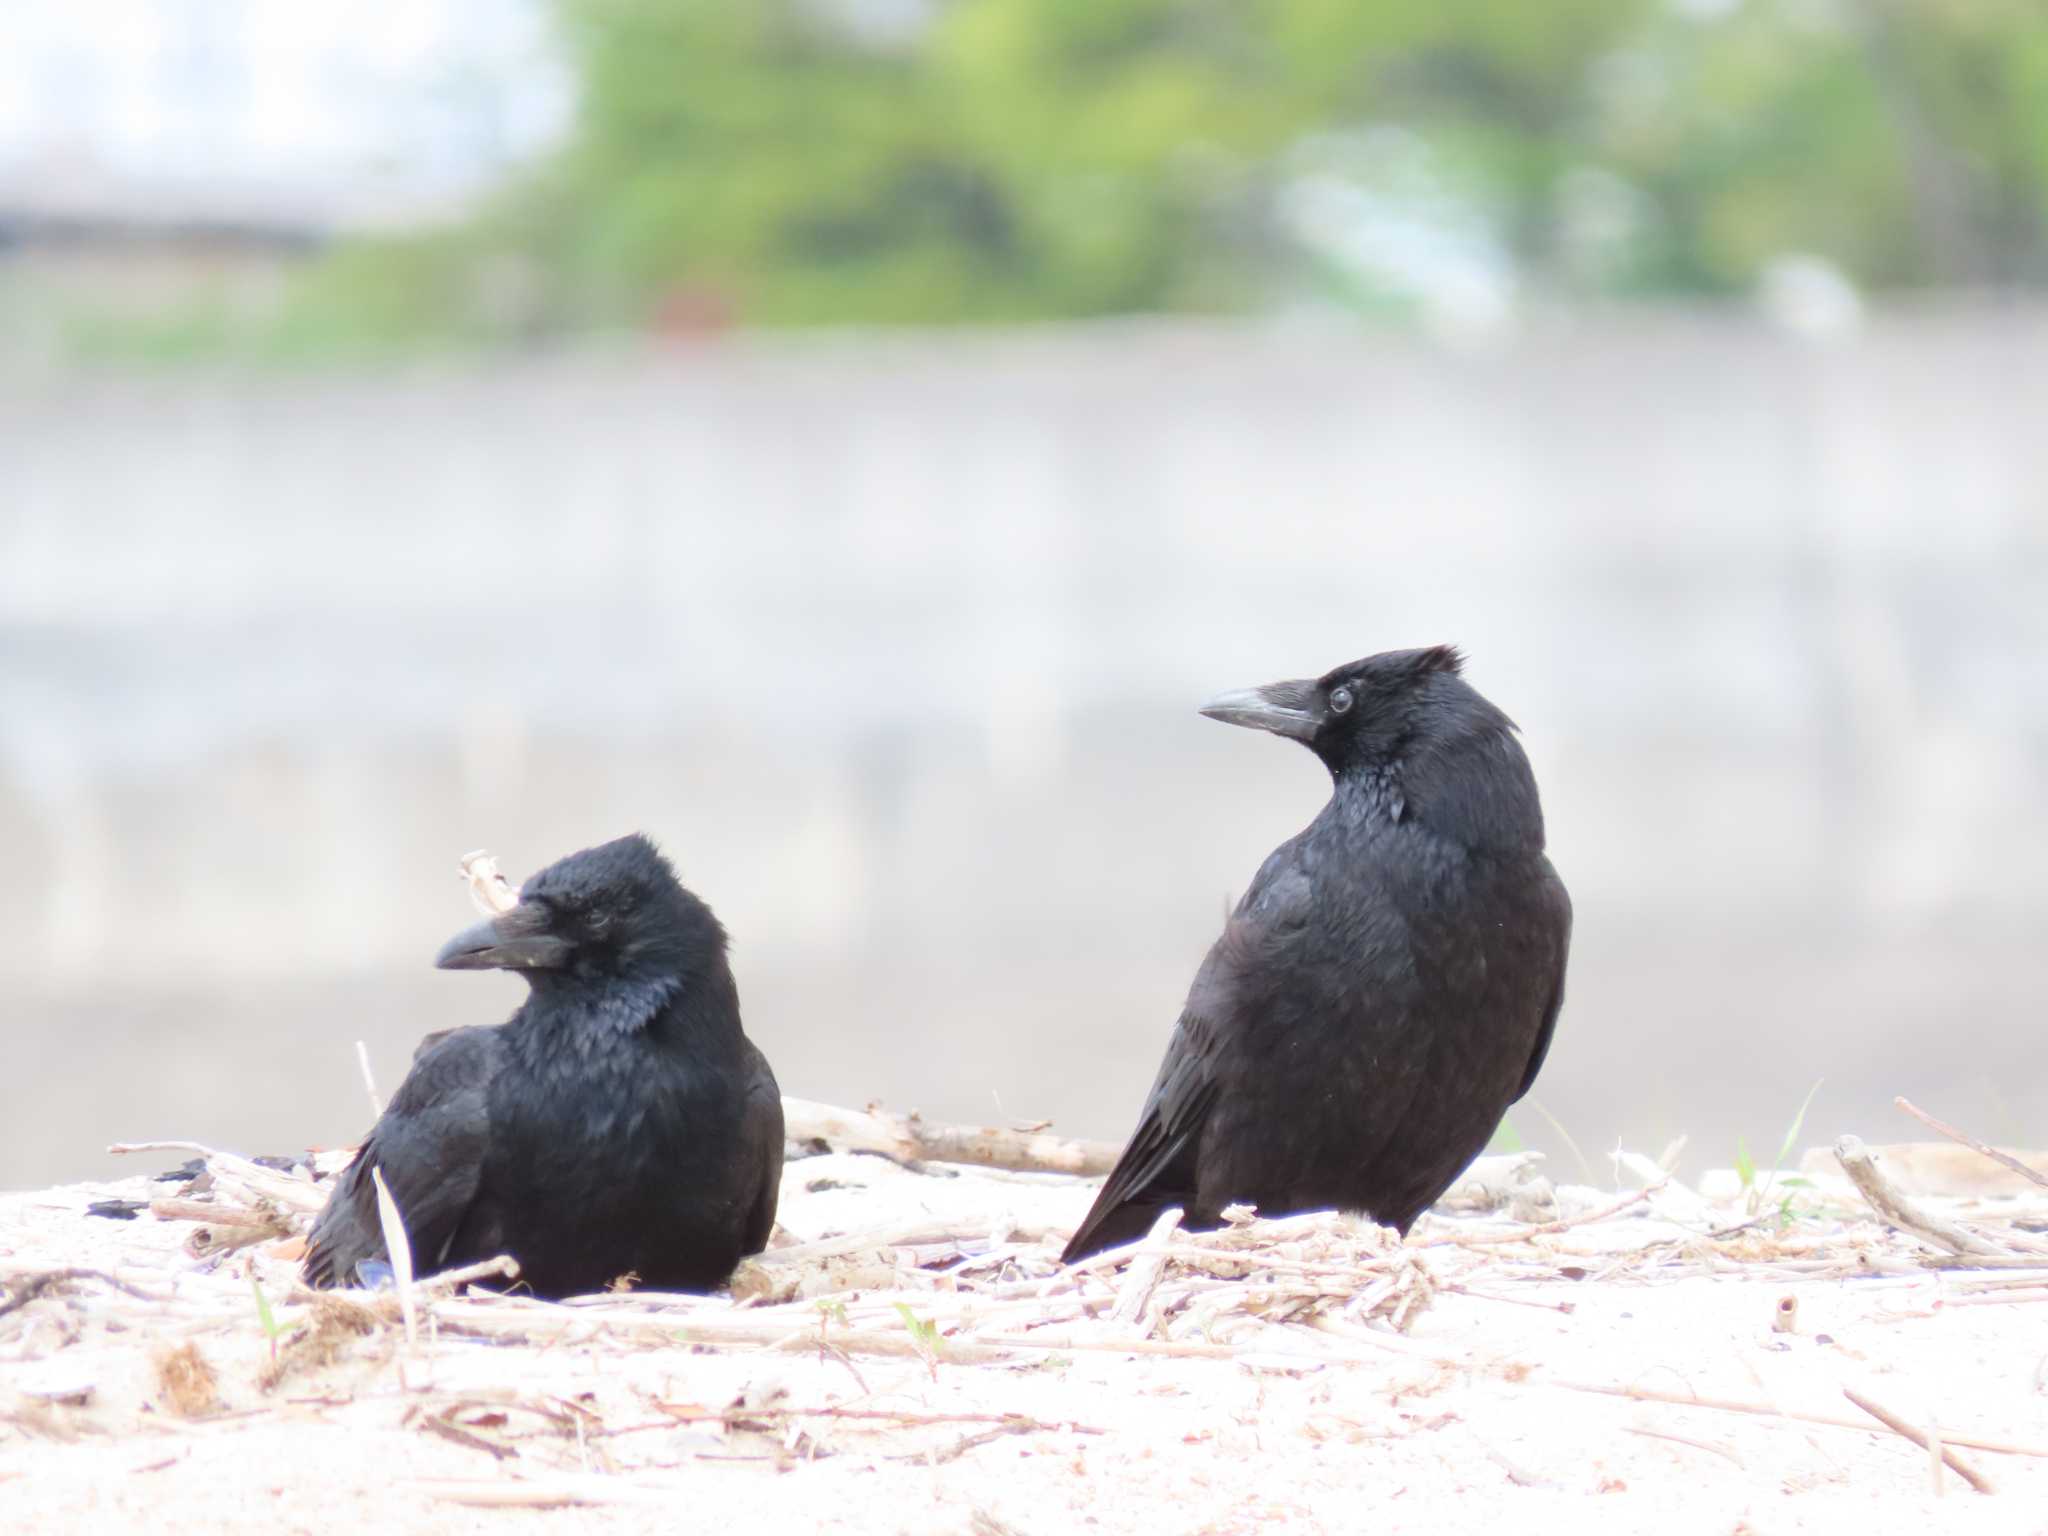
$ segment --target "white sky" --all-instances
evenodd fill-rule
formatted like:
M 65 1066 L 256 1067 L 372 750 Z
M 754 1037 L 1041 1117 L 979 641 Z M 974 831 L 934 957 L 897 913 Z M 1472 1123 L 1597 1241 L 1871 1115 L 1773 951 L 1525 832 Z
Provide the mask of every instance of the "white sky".
M 0 173 L 18 184 L 24 176 L 90 175 L 130 182 L 194 185 L 284 183 L 354 202 L 370 188 L 404 199 L 463 191 L 556 137 L 568 118 L 571 87 L 550 46 L 542 0 L 9 0 L 0 4 Z

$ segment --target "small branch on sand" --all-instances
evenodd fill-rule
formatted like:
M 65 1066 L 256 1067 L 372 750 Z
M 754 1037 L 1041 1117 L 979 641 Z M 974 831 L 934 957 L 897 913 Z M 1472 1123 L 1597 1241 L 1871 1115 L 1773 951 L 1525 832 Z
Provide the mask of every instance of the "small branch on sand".
M 713 1409 L 657 1401 L 653 1406 L 673 1421 L 685 1423 L 708 1422 L 777 1422 L 815 1418 L 867 1421 L 905 1426 L 979 1424 L 1042 1432 L 1070 1432 L 1087 1435 L 1101 1435 L 1107 1432 L 1103 1427 L 1074 1421 L 1048 1421 L 1013 1412 L 922 1412 L 826 1405 L 817 1407 L 732 1407 Z
M 1507 1233 L 1463 1234 L 1446 1234 L 1430 1237 L 1409 1245 L 1415 1248 L 1448 1245 L 1468 1248 L 1524 1241 L 1533 1237 L 1552 1234 L 1609 1219 L 1646 1201 L 1665 1186 L 1661 1183 L 1635 1191 L 1619 1201 L 1579 1216 L 1523 1227 Z
M 1065 1138 L 1034 1130 L 927 1123 L 914 1112 L 902 1117 L 871 1103 L 863 1112 L 786 1096 L 783 1100 L 786 1137 L 795 1142 L 821 1141 L 838 1150 L 878 1155 L 912 1167 L 929 1160 L 1008 1170 L 1102 1176 L 1110 1171 L 1121 1148 L 1114 1144 Z M 458 867 L 477 909 L 489 917 L 515 906 L 519 897 L 486 850 L 477 850 L 463 856 Z
M 249 1242 L 290 1234 L 291 1228 L 274 1210 L 171 1197 L 160 1197 L 150 1201 L 148 1207 L 151 1214 L 161 1220 L 190 1221 L 215 1227 L 253 1229 Z
M 893 1226 L 853 1232 L 811 1242 L 769 1249 L 743 1262 L 777 1270 L 831 1259 L 987 1239 L 987 1230 L 976 1231 L 962 1221 L 946 1221 L 924 1218 Z M 1049 1228 L 1027 1226 L 1014 1230 L 1007 1241 L 1025 1243 L 1055 1240 L 1060 1234 Z M 590 1298 L 569 1298 L 566 1305 L 588 1304 Z
M 0 1277 L 0 1294 L 4 1294 L 4 1300 L 0 1300 L 0 1317 L 13 1312 L 39 1297 L 72 1281 L 94 1280 L 141 1300 L 156 1302 L 165 1299 L 137 1288 L 101 1270 L 81 1267 L 65 1267 L 50 1270 L 18 1273 Z
M 1111 1322 L 1127 1326 L 1140 1324 L 1163 1275 L 1173 1232 L 1182 1220 L 1183 1210 L 1176 1206 L 1164 1210 L 1151 1227 L 1136 1258 L 1129 1267 L 1110 1314 Z
M 110 1154 L 123 1155 L 163 1153 L 179 1153 L 204 1159 L 208 1171 L 217 1182 L 224 1180 L 244 1186 L 250 1193 L 268 1198 L 284 1208 L 310 1214 L 320 1210 L 328 1199 L 328 1187 L 192 1141 L 168 1140 L 111 1144 L 107 1149 Z
M 192 1222 L 197 1224 L 187 1238 L 186 1249 L 195 1256 L 232 1251 L 295 1234 L 294 1220 L 267 1203 L 249 1206 L 163 1197 L 149 1202 L 150 1214 L 160 1220 Z
M 516 1279 L 521 1271 L 516 1259 L 507 1254 L 440 1272 L 418 1281 L 415 1292 L 424 1296 L 450 1292 L 474 1281 L 493 1278 Z
M 517 1457 L 519 1453 L 513 1448 L 497 1444 L 456 1424 L 447 1413 L 439 1415 L 429 1415 L 418 1421 L 422 1429 L 467 1448 L 482 1451 L 501 1461 Z
M 915 1462 L 934 1467 L 957 1459 L 968 1451 L 1013 1434 L 1034 1432 L 1034 1425 L 1028 1422 L 1017 1422 L 963 1436 L 945 1448 L 931 1451 L 900 1453 L 887 1458 L 893 1460 Z
M 2007 1251 L 1952 1221 L 1926 1213 L 1910 1202 L 1883 1174 L 1870 1152 L 1857 1136 L 1845 1135 L 1834 1144 L 1834 1156 L 1867 1203 L 1888 1223 L 1934 1246 L 1959 1255 L 2007 1256 Z
M 1538 1376 L 1529 1378 L 1531 1382 L 1567 1390 L 1681 1407 L 1785 1419 L 1875 1435 L 1885 1432 L 1864 1422 L 1831 1415 L 1780 1408 L 1774 1405 L 1704 1397 L 1635 1386 L 1577 1382 L 1556 1378 Z M 1943 1432 L 1944 1444 L 1995 1453 L 2048 1459 L 2048 1448 Z
M 563 1474 L 544 1479 L 468 1480 L 415 1480 L 400 1486 L 442 1501 L 483 1508 L 550 1508 L 581 1505 L 646 1504 L 672 1508 L 681 1491 L 677 1486 L 662 1487 L 594 1474 Z
M 1098 1176 L 1109 1173 L 1120 1150 L 1115 1144 L 986 1126 L 961 1126 L 926 1122 L 914 1112 L 907 1116 L 893 1114 L 872 1103 L 863 1112 L 787 1096 L 783 1100 L 786 1137 L 795 1142 L 822 1141 L 839 1150 L 879 1155 L 909 1166 L 935 1161 L 1011 1170 Z
M 1995 1148 L 1944 1122 L 1918 1107 L 1900 1095 L 1894 1099 L 1895 1106 L 1947 1138 L 1972 1149 L 2037 1185 L 2048 1187 L 2048 1176 L 2008 1153 Z
M 1512 1484 L 1523 1487 L 1556 1490 L 1560 1485 L 1512 1458 L 1480 1435 L 1469 1424 L 1464 1426 L 1467 1435 L 1486 1457 L 1502 1470 Z
M 1944 1434 L 1939 1443 L 1853 1389 L 1845 1386 L 1842 1391 L 1847 1399 L 1900 1436 L 1935 1455 L 1980 1493 L 1991 1494 L 1996 1490 L 1988 1479 L 1959 1457 L 1946 1443 L 1954 1438 Z
M 1709 1452 L 1727 1459 L 1739 1468 L 1746 1468 L 1746 1464 L 1740 1454 L 1731 1447 L 1721 1443 L 1687 1436 L 1666 1430 L 1640 1425 L 1624 1425 L 1624 1431 L 1640 1436 L 1684 1445 Z
M 417 1352 L 417 1325 L 414 1298 L 414 1271 L 410 1242 L 399 1208 L 389 1190 L 380 1167 L 373 1164 L 371 1170 L 381 1228 L 396 1284 L 409 1357 Z

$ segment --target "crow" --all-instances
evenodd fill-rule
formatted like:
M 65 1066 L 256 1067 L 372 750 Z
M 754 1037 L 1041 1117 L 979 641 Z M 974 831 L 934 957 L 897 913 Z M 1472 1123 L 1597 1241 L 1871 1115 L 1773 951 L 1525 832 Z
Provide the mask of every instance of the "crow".
M 381 1168 L 421 1274 L 508 1253 L 518 1260 L 523 1287 L 549 1299 L 600 1289 L 625 1275 L 653 1289 L 706 1292 L 724 1282 L 742 1257 L 763 1250 L 776 1214 L 784 1139 L 780 1091 L 765 1056 L 743 1032 L 725 932 L 707 905 L 683 886 L 651 840 L 637 834 L 572 854 L 529 878 L 514 908 L 456 935 L 435 959 L 440 969 L 515 969 L 531 992 L 505 1024 L 452 1029 L 429 1038 L 313 1226 L 303 1270 L 316 1288 L 356 1284 L 359 1264 L 387 1259 L 371 1171 Z
M 1462 655 L 1445 646 L 1368 656 L 1320 677 L 1225 694 L 1202 708 L 1206 716 L 1304 742 L 1333 775 L 1333 796 L 1311 825 L 1270 853 L 1199 969 L 1132 1137 L 1063 1255 L 1067 1263 L 1142 1236 L 1166 1207 L 1181 1206 L 1190 1227 L 1215 1227 L 1226 1205 L 1248 1202 L 1268 1216 L 1339 1207 L 1405 1232 L 1487 1143 L 1506 1108 L 1528 1091 L 1546 1056 L 1561 1006 L 1571 919 L 1569 896 L 1547 857 L 1537 788 L 1511 721 L 1461 678 Z

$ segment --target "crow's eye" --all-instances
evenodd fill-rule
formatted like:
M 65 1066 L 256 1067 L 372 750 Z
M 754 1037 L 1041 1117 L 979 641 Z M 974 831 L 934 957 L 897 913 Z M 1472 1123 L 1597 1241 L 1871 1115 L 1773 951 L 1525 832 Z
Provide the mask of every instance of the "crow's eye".
M 1354 701 L 1352 690 L 1347 686 L 1339 686 L 1330 693 L 1328 702 L 1330 710 L 1333 714 L 1344 714 L 1352 708 Z

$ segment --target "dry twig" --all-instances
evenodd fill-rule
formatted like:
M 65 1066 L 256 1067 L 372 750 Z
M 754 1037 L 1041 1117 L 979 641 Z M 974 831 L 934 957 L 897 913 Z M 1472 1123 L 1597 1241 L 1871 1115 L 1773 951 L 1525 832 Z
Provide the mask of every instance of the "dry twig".
M 786 1136 L 794 1142 L 821 1141 L 837 1149 L 882 1156 L 909 1166 L 935 1161 L 1010 1170 L 1098 1176 L 1109 1173 L 1120 1149 L 1113 1143 L 1079 1140 L 994 1126 L 962 1126 L 925 1122 L 916 1112 L 899 1117 L 872 1103 L 863 1112 L 787 1096 L 783 1100 Z
M 1746 1464 L 1740 1454 L 1731 1447 L 1720 1442 L 1706 1440 L 1679 1434 L 1675 1432 L 1643 1425 L 1624 1425 L 1624 1431 L 1643 1437 L 1661 1440 L 1688 1446 L 1715 1454 L 1746 1470 Z
M 1171 1237 L 1184 1216 L 1180 1207 L 1168 1207 L 1154 1222 L 1142 1244 L 1139 1254 L 1130 1265 L 1110 1313 L 1111 1322 L 1124 1326 L 1140 1324 L 1165 1271 Z
M 1942 1462 L 1954 1470 L 1979 1493 L 1988 1494 L 1995 1492 L 1993 1485 L 1944 1443 L 1939 1443 L 1853 1389 L 1845 1386 L 1843 1392 L 1846 1398 L 1891 1430 L 1921 1448 L 1929 1450 Z M 1954 1442 L 1958 1438 L 1944 1433 L 1941 1442 Z
M 111 1154 L 139 1154 L 173 1152 L 202 1157 L 218 1185 L 224 1180 L 246 1187 L 252 1197 L 261 1196 L 286 1209 L 311 1214 L 316 1213 L 326 1204 L 327 1190 L 319 1184 L 195 1142 L 172 1140 L 111 1144 L 106 1150 Z
M 1446 1234 L 1430 1237 L 1412 1245 L 1418 1247 L 1449 1245 L 1468 1247 L 1487 1246 L 1525 1241 L 1533 1237 L 1557 1233 L 1609 1219 L 1646 1201 L 1664 1186 L 1660 1183 L 1636 1191 L 1616 1202 L 1580 1216 L 1523 1227 L 1508 1233 Z
M 1875 1435 L 1884 1432 L 1863 1422 L 1837 1416 L 1780 1408 L 1772 1405 L 1665 1392 L 1634 1386 L 1578 1382 L 1554 1378 L 1531 1378 L 1541 1383 L 1567 1390 L 1691 1408 L 1793 1420 Z M 1996 1453 L 2048 1459 L 2048 1448 L 1944 1432 L 1945 1444 Z
M 463 856 L 458 862 L 459 873 L 467 883 L 472 901 L 483 916 L 494 916 L 510 909 L 517 904 L 518 896 L 498 868 L 495 858 L 484 850 L 476 850 Z
M 537 1508 L 628 1503 L 671 1506 L 686 1496 L 680 1486 L 659 1487 L 606 1476 L 565 1474 L 547 1479 L 487 1481 L 465 1480 L 416 1480 L 408 1486 L 427 1496 L 458 1504 L 489 1508 Z
M 794 1142 L 822 1142 L 839 1149 L 882 1156 L 909 1166 L 935 1161 L 1011 1170 L 1099 1176 L 1109 1173 L 1120 1150 L 1116 1144 L 1059 1137 L 1034 1130 L 927 1123 L 916 1113 L 895 1115 L 872 1103 L 862 1111 L 784 1096 L 785 1135 Z M 511 909 L 519 898 L 487 850 L 475 850 L 459 860 L 459 870 L 479 911 L 489 916 Z
M 410 1242 L 399 1209 L 390 1193 L 380 1167 L 373 1165 L 371 1169 L 381 1227 L 396 1284 L 406 1338 L 408 1355 L 417 1352 L 417 1335 L 413 1266 Z
M 1864 1199 L 1885 1221 L 1931 1244 L 1958 1255 L 2007 1257 L 2006 1251 L 1958 1224 L 1919 1209 L 1886 1179 L 1867 1148 L 1857 1136 L 1844 1135 L 1834 1144 L 1834 1156 Z
M 1926 1112 L 1902 1096 L 1894 1099 L 1895 1106 L 1944 1136 L 1976 1151 L 2037 1185 L 2048 1188 L 2048 1176 L 2010 1154 L 1982 1142 Z
M 0 1303 L 0 1317 L 13 1312 L 39 1297 L 73 1281 L 92 1279 L 141 1300 L 156 1301 L 163 1300 L 99 1269 L 80 1267 L 63 1267 L 54 1269 L 18 1273 L 4 1277 L 6 1296 Z
M 372 1121 L 382 1118 L 383 1104 L 376 1087 L 366 1043 L 360 1039 L 355 1043 L 359 1067 L 371 1108 Z

